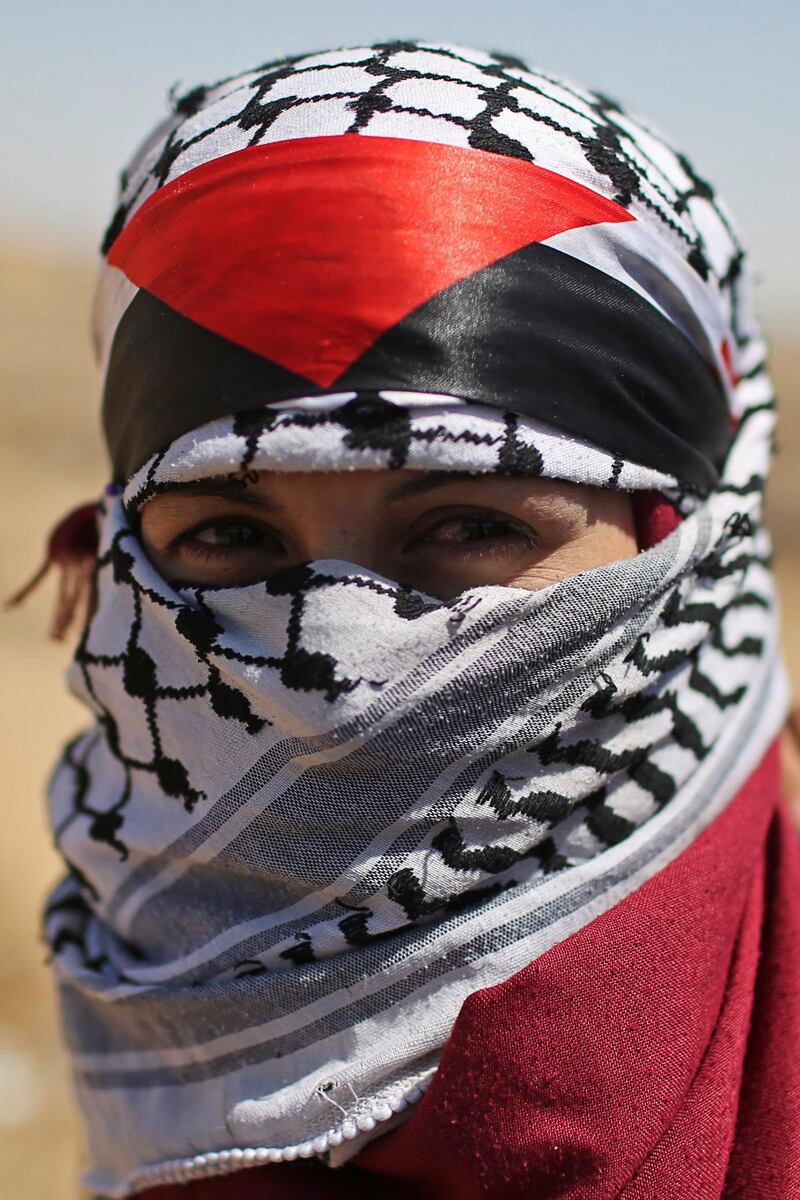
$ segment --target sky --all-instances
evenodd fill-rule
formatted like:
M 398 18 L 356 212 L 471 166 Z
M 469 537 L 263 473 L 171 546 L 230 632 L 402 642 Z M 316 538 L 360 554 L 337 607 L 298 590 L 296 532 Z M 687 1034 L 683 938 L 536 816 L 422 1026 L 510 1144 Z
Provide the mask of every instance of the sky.
M 612 95 L 664 133 L 713 181 L 735 213 L 757 270 L 759 307 L 770 324 L 792 334 L 800 330 L 797 241 L 793 232 L 800 191 L 799 92 L 800 4 L 795 0 L 577 0 L 393 0 L 389 5 L 376 0 L 137 0 L 1 0 L 0 91 L 4 119 L 0 124 L 0 238 L 47 245 L 82 256 L 93 254 L 111 208 L 118 170 L 152 124 L 166 112 L 166 93 L 172 84 L 186 89 L 285 54 L 411 36 L 510 51 L 542 67 Z

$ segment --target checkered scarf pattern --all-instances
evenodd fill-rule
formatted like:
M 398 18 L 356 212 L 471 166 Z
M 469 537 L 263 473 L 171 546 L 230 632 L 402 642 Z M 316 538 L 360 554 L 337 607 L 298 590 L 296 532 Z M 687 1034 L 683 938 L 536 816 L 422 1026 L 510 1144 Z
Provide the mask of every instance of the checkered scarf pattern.
M 112 1196 L 252 1165 L 320 1155 L 335 1167 L 406 1113 L 431 1078 L 461 1005 L 472 992 L 500 982 L 634 891 L 680 853 L 725 808 L 773 739 L 786 711 L 767 538 L 760 519 L 775 414 L 762 345 L 747 309 L 745 261 L 723 208 L 686 162 L 608 101 L 502 57 L 412 43 L 327 53 L 272 65 L 186 96 L 124 175 L 116 231 L 153 190 L 204 161 L 262 140 L 349 131 L 468 144 L 537 160 L 647 212 L 665 245 L 692 264 L 736 353 L 730 408 L 737 428 L 717 486 L 707 495 L 686 495 L 675 480 L 523 418 L 438 396 L 339 394 L 231 416 L 178 439 L 104 499 L 95 609 L 71 666 L 71 686 L 95 715 L 92 727 L 67 747 L 51 784 L 51 821 L 69 872 L 51 896 L 45 919 L 92 1157 L 87 1186 Z M 181 481 L 256 469 L 338 469 L 361 465 L 541 474 L 608 487 L 669 489 L 685 518 L 670 536 L 642 554 L 536 591 L 478 586 L 445 603 L 349 563 L 313 561 L 248 587 L 175 587 L 157 574 L 137 538 L 137 513 L 150 496 Z

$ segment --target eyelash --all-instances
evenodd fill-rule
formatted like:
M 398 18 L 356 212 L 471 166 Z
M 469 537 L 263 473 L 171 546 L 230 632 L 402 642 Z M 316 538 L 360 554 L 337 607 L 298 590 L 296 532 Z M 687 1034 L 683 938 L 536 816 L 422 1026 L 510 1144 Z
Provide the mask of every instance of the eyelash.
M 532 532 L 520 526 L 511 519 L 491 512 L 473 512 L 469 514 L 452 514 L 442 518 L 412 540 L 405 549 L 416 549 L 434 540 L 432 535 L 449 525 L 458 523 L 465 530 L 484 530 L 475 537 L 469 534 L 461 540 L 436 544 L 438 552 L 453 550 L 461 554 L 484 555 L 501 552 L 508 544 L 510 537 L 524 541 L 532 549 L 538 544 Z M 258 541 L 248 545 L 218 545 L 200 540 L 199 534 L 213 530 L 247 529 L 263 538 L 268 537 L 283 551 L 279 535 L 260 523 L 241 518 L 218 518 L 201 524 L 180 535 L 174 542 L 174 547 L 187 549 L 197 558 L 215 561 L 262 548 Z M 489 529 L 502 532 L 485 533 Z

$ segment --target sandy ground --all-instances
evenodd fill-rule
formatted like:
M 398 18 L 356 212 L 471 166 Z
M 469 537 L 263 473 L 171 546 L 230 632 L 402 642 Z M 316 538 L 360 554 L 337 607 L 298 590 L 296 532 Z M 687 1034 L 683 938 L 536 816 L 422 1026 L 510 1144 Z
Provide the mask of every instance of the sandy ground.
M 15 1200 L 74 1200 L 81 1151 L 38 925 L 42 896 L 60 872 L 45 824 L 43 791 L 59 743 L 83 725 L 82 711 L 64 692 L 60 677 L 69 651 L 44 636 L 54 591 L 48 585 L 22 610 L 0 615 L 0 727 L 3 731 L 4 786 L 0 848 L 0 1169 L 5 1194 Z M 99 492 L 105 474 L 98 428 L 98 386 L 90 359 L 87 332 L 93 266 L 0 247 L 0 485 L 2 492 L 0 596 L 8 596 L 39 563 L 43 538 L 60 513 Z M 800 345 L 776 348 L 775 371 L 785 410 L 779 456 L 770 502 L 784 606 L 787 659 L 800 692 L 800 624 L 791 621 L 800 605 Z

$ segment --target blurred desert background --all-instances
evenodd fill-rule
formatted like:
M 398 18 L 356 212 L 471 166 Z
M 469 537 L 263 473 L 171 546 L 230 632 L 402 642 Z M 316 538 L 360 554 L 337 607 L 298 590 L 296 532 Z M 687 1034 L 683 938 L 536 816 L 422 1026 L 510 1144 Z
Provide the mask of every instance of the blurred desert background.
M 22 609 L 0 614 L 1 709 L 4 779 L 4 830 L 0 849 L 0 1178 L 14 1183 L 7 1195 L 14 1200 L 71 1200 L 79 1195 L 76 1182 L 81 1152 L 39 928 L 39 914 L 44 893 L 60 872 L 45 824 L 44 791 L 46 778 L 60 743 L 83 725 L 82 711 L 65 693 L 61 678 L 69 647 L 51 642 L 45 634 L 53 603 L 55 579 L 49 579 Z M 87 329 L 94 265 L 24 246 L 0 249 L 0 485 L 2 489 L 2 551 L 0 555 L 0 595 L 7 596 L 41 563 L 44 538 L 56 519 L 69 508 L 96 495 L 104 483 L 104 463 L 98 428 L 98 383 L 89 355 Z M 785 339 L 774 344 L 774 371 L 782 406 L 778 456 L 769 502 L 783 606 L 786 653 L 800 695 L 800 485 L 800 344 Z
M 44 820 L 43 786 L 59 742 L 82 725 L 81 709 L 66 694 L 60 680 L 69 650 L 45 636 L 54 590 L 50 579 L 22 610 L 0 613 L 1 656 L 0 717 L 3 728 L 3 834 L 0 847 L 0 1174 L 9 1186 L 8 1200 L 70 1200 L 80 1194 L 76 1186 L 80 1148 L 58 1036 L 51 988 L 39 933 L 39 912 L 45 890 L 59 873 Z M 4 599 L 40 564 L 46 532 L 66 509 L 96 494 L 105 474 L 97 423 L 97 390 L 86 337 L 88 298 L 92 288 L 93 266 L 23 249 L 0 249 L 0 485 L 2 489 L 2 551 L 0 555 L 0 593 Z

